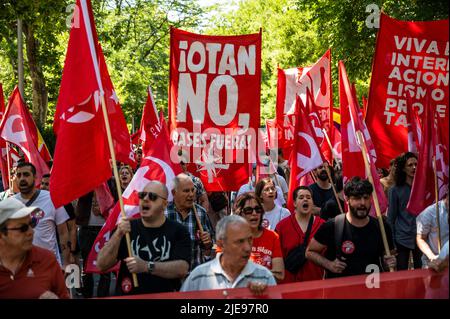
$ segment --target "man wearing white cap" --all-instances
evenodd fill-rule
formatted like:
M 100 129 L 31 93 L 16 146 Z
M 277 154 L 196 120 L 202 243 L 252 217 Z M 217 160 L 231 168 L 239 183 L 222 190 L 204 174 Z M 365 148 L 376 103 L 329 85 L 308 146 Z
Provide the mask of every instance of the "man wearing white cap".
M 36 220 L 30 215 L 40 209 L 36 207 L 28 207 L 15 198 L 8 198 L 0 203 L 0 299 L 10 298 L 17 299 L 44 298 L 69 298 L 68 292 L 65 286 L 64 278 L 60 267 L 54 255 L 51 251 L 33 245 L 33 229 L 36 224 Z

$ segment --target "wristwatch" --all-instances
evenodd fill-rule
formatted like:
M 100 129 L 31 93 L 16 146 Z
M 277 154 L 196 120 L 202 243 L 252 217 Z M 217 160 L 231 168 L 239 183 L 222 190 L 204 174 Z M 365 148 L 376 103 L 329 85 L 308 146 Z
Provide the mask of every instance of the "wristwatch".
M 154 271 L 155 265 L 155 263 L 151 261 L 150 260 L 147 264 L 147 270 L 149 274 L 150 272 L 150 274 Z

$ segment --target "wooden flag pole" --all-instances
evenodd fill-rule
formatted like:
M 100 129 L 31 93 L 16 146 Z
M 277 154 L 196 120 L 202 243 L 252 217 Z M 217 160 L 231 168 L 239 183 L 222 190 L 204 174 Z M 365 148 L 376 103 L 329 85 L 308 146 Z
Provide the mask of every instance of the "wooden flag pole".
M 391 257 L 389 246 L 387 240 L 386 232 L 385 230 L 381 212 L 378 199 L 371 172 L 369 163 L 367 158 L 368 154 L 367 148 L 363 137 L 361 131 L 356 131 L 357 138 L 359 142 L 363 149 L 362 153 L 368 178 L 374 189 L 372 193 L 376 211 L 377 217 L 379 223 L 384 247 L 385 251 L 387 257 Z M 390 267 L 390 272 L 394 271 L 394 267 Z
M 332 180 L 331 174 L 330 172 L 328 163 L 325 161 L 324 163 L 327 174 L 330 181 L 331 186 L 335 197 L 341 214 L 345 213 L 344 212 L 339 199 L 338 196 L 337 192 L 333 183 L 333 178 Z
M 6 143 L 7 149 L 6 147 L 7 155 L 7 165 L 9 181 L 8 180 L 9 185 L 9 189 L 11 194 L 13 194 L 13 183 L 11 175 L 11 165 L 10 160 L 11 162 L 10 153 L 10 144 L 11 143 L 7 142 Z
M 200 231 L 202 234 L 204 231 L 204 230 L 198 215 L 195 203 L 195 201 L 193 205 L 193 210 L 196 221 Z
M 104 93 L 102 93 L 101 99 L 103 115 L 104 119 L 109 147 L 111 157 L 114 176 L 115 181 L 118 195 L 119 203 L 122 217 L 126 218 L 127 217 L 125 212 L 124 207 L 122 196 L 122 192 L 120 183 L 118 170 L 116 160 L 112 137 L 110 128 L 109 119 L 107 111 L 106 104 L 104 96 Z M 129 257 L 134 257 L 131 249 L 131 245 L 130 234 L 126 233 L 125 235 Z M 138 281 L 136 273 L 132 273 L 134 287 L 138 287 Z
M 317 179 L 314 173 L 313 172 L 312 170 L 310 173 L 310 175 L 315 183 L 317 183 Z
M 440 225 L 439 206 L 439 200 L 438 183 L 437 172 L 436 159 L 434 155 L 433 157 L 433 169 L 434 173 L 435 193 L 435 203 L 436 217 L 438 241 L 438 253 L 440 253 L 441 247 L 441 234 Z

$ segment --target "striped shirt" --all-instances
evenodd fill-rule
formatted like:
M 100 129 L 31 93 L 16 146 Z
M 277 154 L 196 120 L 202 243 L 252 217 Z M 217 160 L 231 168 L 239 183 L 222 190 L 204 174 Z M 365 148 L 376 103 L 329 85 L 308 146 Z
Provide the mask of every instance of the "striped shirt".
M 192 251 L 191 270 L 210 259 L 203 254 L 204 247 L 200 239 L 197 235 L 197 231 L 199 230 L 193 210 L 191 209 L 189 213 L 184 220 L 182 216 L 177 210 L 173 201 L 168 206 L 166 211 L 166 215 L 168 219 L 178 222 L 184 225 L 188 230 L 190 235 Z M 198 215 L 204 231 L 209 233 L 211 238 L 214 244 L 215 234 L 211 223 L 205 209 L 201 205 L 195 204 Z
M 259 282 L 264 283 L 270 286 L 277 284 L 270 270 L 263 266 L 256 264 L 249 260 L 244 268 L 236 279 L 232 282 L 224 271 L 220 263 L 221 253 L 218 253 L 215 259 L 199 266 L 194 270 L 192 271 L 183 284 L 180 291 L 192 291 L 216 289 L 239 288 L 246 287 L 251 282 Z

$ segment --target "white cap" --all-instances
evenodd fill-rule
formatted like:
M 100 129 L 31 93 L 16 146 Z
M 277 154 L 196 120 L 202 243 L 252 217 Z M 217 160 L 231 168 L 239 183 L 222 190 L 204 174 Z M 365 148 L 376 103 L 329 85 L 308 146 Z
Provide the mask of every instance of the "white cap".
M 22 218 L 29 215 L 34 211 L 40 209 L 37 207 L 29 207 L 25 206 L 22 202 L 17 199 L 13 197 L 10 197 L 0 202 L 0 225 L 10 219 L 17 219 Z

